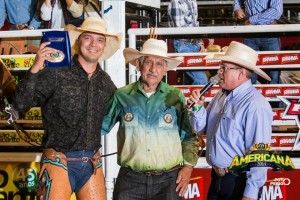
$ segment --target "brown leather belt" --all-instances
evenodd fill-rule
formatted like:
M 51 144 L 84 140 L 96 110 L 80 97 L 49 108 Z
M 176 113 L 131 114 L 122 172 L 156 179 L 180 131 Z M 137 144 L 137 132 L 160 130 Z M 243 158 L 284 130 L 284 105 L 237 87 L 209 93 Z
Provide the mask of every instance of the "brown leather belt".
M 68 161 L 75 162 L 86 162 L 90 161 L 95 160 L 94 158 L 84 157 L 72 158 L 71 156 L 70 158 L 66 157 L 65 159 Z
M 179 169 L 183 166 L 179 165 L 178 165 L 174 167 L 167 170 L 161 171 L 154 170 L 148 171 L 140 171 L 130 170 L 136 173 L 142 174 L 146 176 L 159 176 L 165 174 L 163 173 L 167 173 L 178 170 Z
M 10 24 L 10 27 L 18 30 L 22 30 L 28 27 L 28 24 L 26 23 L 24 24 Z
M 43 152 L 43 157 L 44 155 L 47 159 L 51 159 L 56 160 L 56 158 L 61 158 L 64 162 L 68 161 L 73 162 L 88 162 L 90 161 L 92 163 L 94 172 L 96 175 L 96 170 L 102 166 L 101 155 L 99 151 L 96 152 L 91 158 L 87 157 L 66 157 L 62 152 L 58 152 L 51 148 L 49 149 L 45 149 Z

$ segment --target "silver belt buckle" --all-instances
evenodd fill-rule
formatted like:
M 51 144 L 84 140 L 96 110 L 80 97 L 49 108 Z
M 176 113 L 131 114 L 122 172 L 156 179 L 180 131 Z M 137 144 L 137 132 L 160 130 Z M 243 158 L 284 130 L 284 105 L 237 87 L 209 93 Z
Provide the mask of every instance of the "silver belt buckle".
M 82 162 L 88 162 L 89 160 L 89 158 L 87 157 L 82 157 Z
M 214 171 L 215 171 L 218 176 L 223 176 L 229 171 L 225 168 L 220 168 L 216 166 L 213 166 Z

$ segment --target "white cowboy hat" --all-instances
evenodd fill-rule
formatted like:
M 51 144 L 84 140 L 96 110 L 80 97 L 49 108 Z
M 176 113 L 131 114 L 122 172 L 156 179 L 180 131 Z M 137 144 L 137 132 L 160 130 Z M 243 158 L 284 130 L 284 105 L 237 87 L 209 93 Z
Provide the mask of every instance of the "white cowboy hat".
M 175 68 L 182 62 L 183 58 L 184 57 L 181 57 L 171 58 L 167 56 L 167 45 L 165 41 L 156 39 L 150 38 L 143 45 L 143 47 L 141 51 L 139 51 L 135 49 L 130 48 L 126 48 L 123 50 L 123 54 L 126 60 L 127 61 L 131 64 L 136 66 L 136 60 L 143 56 L 156 56 L 166 60 L 166 61 L 168 65 L 168 70 Z
M 121 32 L 116 34 L 108 33 L 105 21 L 99 17 L 87 17 L 83 22 L 80 28 L 74 26 L 70 24 L 68 24 L 65 28 L 66 31 L 68 31 L 70 39 L 70 43 L 72 50 L 72 55 L 76 54 L 75 42 L 81 33 L 86 32 L 98 33 L 104 35 L 106 38 L 106 45 L 103 53 L 99 59 L 99 61 L 105 60 L 112 56 L 120 47 L 122 39 L 122 34 Z
M 249 47 L 241 43 L 234 41 L 232 41 L 228 47 L 224 55 L 220 56 L 216 56 L 215 59 L 218 59 L 226 62 L 230 62 L 241 66 L 250 70 L 254 72 L 265 79 L 271 82 L 271 78 L 263 71 L 259 68 L 256 64 L 258 58 L 258 54 L 256 51 Z

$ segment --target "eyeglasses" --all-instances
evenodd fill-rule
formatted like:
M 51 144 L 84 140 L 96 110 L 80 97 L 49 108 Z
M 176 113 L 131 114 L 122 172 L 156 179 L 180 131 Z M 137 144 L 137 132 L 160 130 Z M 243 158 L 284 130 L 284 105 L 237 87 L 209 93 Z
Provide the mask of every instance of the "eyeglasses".
M 219 70 L 226 71 L 233 69 L 240 69 L 242 68 L 232 67 L 228 67 L 224 65 L 220 65 L 219 68 Z

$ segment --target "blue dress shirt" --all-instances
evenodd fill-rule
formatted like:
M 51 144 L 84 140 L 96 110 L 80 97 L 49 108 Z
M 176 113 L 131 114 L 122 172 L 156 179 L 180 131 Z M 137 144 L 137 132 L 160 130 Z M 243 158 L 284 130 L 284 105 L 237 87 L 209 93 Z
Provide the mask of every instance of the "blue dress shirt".
M 282 0 L 235 0 L 234 3 L 234 11 L 238 10 L 243 8 L 243 2 L 245 2 L 245 11 L 246 19 L 248 19 L 251 24 L 256 25 L 267 25 L 272 23 L 280 18 L 283 12 L 283 4 Z
M 210 165 L 214 165 L 221 168 L 229 167 L 235 156 L 237 155 L 241 156 L 250 151 L 253 145 L 259 143 L 270 143 L 272 130 L 272 121 L 273 115 L 271 106 L 256 88 L 251 84 L 251 80 L 248 80 L 229 93 L 221 90 L 209 104 L 207 109 L 201 109 L 190 114 L 190 121 L 194 129 L 206 134 L 206 157 L 207 161 Z M 246 187 L 243 195 L 252 198 L 257 198 L 258 190 L 266 182 L 267 168 L 255 167 L 247 172 L 247 178 Z
M 30 27 L 34 27 L 36 29 L 39 27 L 41 22 L 38 19 L 38 17 L 36 13 L 37 11 L 37 0 L 0 0 L 0 29 L 4 24 L 4 22 L 6 18 L 6 14 L 10 24 L 14 24 L 15 25 L 28 23 L 29 28 Z

